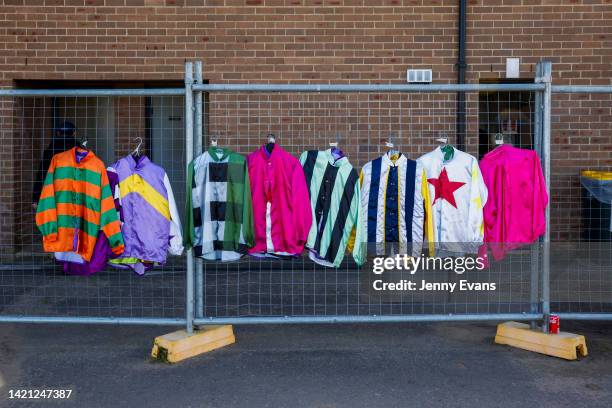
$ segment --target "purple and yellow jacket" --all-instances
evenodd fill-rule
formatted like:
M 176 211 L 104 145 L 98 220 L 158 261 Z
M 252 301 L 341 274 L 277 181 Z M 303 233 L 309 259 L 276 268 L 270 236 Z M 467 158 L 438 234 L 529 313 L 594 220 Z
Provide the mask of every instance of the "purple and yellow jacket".
M 121 257 L 109 261 L 110 265 L 120 267 L 129 267 L 141 275 L 152 264 L 164 264 L 168 253 L 179 256 L 183 251 L 181 225 L 171 186 L 167 175 L 163 168 L 153 163 L 145 156 L 140 156 L 137 161 L 130 155 L 118 161 L 107 169 L 109 173 L 117 173 L 118 183 L 113 193 L 115 198 L 120 204 L 121 230 L 125 243 L 125 249 Z

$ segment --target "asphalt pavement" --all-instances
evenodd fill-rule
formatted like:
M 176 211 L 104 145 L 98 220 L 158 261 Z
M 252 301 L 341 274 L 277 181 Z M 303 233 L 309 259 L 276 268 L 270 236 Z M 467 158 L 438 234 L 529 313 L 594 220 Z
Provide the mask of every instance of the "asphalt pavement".
M 154 337 L 176 329 L 163 327 L 56 326 L 48 325 L 0 325 L 0 407 L 58 406 L 99 407 L 315 407 L 323 408 L 356 407 L 612 407 L 612 323 L 580 323 L 562 322 L 563 329 L 586 335 L 590 354 L 582 360 L 571 362 L 494 344 L 495 324 L 416 324 L 321 326 L 259 326 L 235 327 L 237 343 L 175 365 L 150 361 L 149 354 Z M 20 400 L 8 398 L 10 389 L 73 389 L 69 400 Z

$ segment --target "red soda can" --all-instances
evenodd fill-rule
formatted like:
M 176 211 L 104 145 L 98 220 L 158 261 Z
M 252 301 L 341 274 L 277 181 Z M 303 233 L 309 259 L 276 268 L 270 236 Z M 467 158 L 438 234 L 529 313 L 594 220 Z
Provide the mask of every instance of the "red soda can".
M 560 324 L 560 320 L 558 315 L 552 314 L 549 317 L 549 333 L 554 334 L 558 334 L 559 332 Z

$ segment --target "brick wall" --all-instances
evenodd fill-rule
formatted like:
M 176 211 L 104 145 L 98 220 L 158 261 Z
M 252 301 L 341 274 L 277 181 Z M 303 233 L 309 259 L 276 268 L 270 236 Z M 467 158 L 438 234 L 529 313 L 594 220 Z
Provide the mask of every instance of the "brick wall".
M 384 0 L 380 1 L 347 0 L 5 0 L 0 12 L 0 85 L 10 86 L 15 79 L 87 80 L 181 80 L 184 59 L 204 60 L 205 77 L 214 83 L 236 82 L 403 83 L 407 66 L 433 68 L 435 83 L 455 82 L 457 1 Z M 612 1 L 473 0 L 468 2 L 467 55 L 467 82 L 503 77 L 505 57 L 521 57 L 521 77 L 532 78 L 536 62 L 543 58 L 553 61 L 554 82 L 558 84 L 610 84 L 612 75 Z M 610 98 L 576 96 L 578 105 L 560 98 L 553 131 L 553 238 L 576 238 L 580 227 L 578 214 L 566 208 L 579 208 L 578 170 L 586 166 L 611 168 Z M 427 130 L 400 141 L 412 155 L 430 149 L 436 129 L 435 124 L 412 121 Z M 4 197 L 19 188 L 13 181 L 14 165 L 10 159 L 0 162 L 0 190 Z M 468 111 L 469 151 L 473 154 L 477 136 L 477 103 L 474 95 L 469 95 Z M 453 131 L 453 104 L 451 99 L 424 117 L 443 115 L 442 123 L 447 124 L 449 133 Z M 365 140 L 359 138 L 348 147 L 362 162 L 367 155 L 359 151 Z M 296 144 L 304 145 L 320 143 L 314 135 Z M 11 133 L 2 131 L 3 145 L 11 144 Z M 254 138 L 241 144 L 255 145 L 262 141 Z M 116 149 L 124 151 L 126 141 L 117 143 Z M 219 107 L 211 105 L 212 117 Z M 120 123 L 123 111 L 119 109 L 117 119 Z M 417 107 L 427 101 L 414 100 Z

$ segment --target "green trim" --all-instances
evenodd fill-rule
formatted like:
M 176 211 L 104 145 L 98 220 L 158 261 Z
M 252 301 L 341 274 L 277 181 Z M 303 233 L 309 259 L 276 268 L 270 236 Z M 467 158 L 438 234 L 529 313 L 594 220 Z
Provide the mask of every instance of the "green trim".
M 183 234 L 184 246 L 188 249 L 192 247 L 194 243 L 195 239 L 195 232 L 193 212 L 193 194 L 194 172 L 194 160 L 188 165 L 186 188 L 186 202 L 185 215 L 187 219 L 183 226 L 184 229 Z
M 230 153 L 234 153 L 230 150 L 231 149 L 218 147 L 210 146 L 208 150 L 209 155 L 210 154 L 214 161 L 223 161 Z M 219 153 L 221 153 L 221 157 L 219 157 Z
M 119 265 L 123 264 L 128 265 L 136 264 L 142 261 L 138 258 L 132 257 L 127 257 L 125 258 L 119 258 L 109 259 L 109 261 L 107 262 L 114 264 Z
M 454 157 L 454 150 L 453 146 L 449 145 L 445 145 L 441 147 L 441 151 L 443 152 L 444 156 L 444 162 L 446 162 L 450 160 Z

